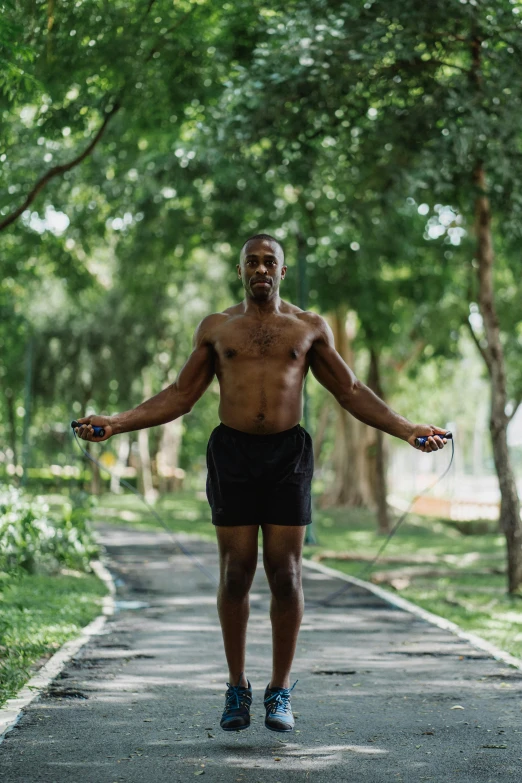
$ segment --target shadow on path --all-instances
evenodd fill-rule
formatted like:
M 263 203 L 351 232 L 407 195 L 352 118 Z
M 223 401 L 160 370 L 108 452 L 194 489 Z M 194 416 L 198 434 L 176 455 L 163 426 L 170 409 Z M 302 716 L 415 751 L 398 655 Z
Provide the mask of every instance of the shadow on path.
M 265 730 L 262 696 L 271 670 L 271 630 L 268 615 L 269 592 L 261 563 L 252 589 L 247 674 L 254 687 L 251 729 L 226 735 L 219 727 L 227 672 L 215 602 L 215 587 L 162 533 L 98 526 L 118 580 L 119 611 L 108 621 L 103 633 L 81 649 L 44 696 L 31 705 L 0 747 L 0 778 L 3 783 L 138 783 L 190 781 L 194 775 L 204 775 L 204 780 L 249 783 L 348 781 L 355 783 L 408 782 L 482 783 L 519 780 L 522 773 L 522 712 L 521 707 L 522 673 L 502 665 L 455 637 L 381 601 L 363 589 L 352 586 L 332 607 L 306 610 L 292 676 L 299 680 L 292 701 L 296 717 L 296 732 L 286 736 Z M 316 600 L 339 586 L 337 579 L 304 569 L 305 599 Z M 217 574 L 217 550 L 213 543 L 187 539 L 189 547 Z

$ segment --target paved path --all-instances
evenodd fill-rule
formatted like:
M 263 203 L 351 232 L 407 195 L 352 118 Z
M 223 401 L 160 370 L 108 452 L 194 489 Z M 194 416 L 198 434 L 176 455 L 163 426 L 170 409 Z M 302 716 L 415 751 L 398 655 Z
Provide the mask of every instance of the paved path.
M 116 574 L 122 579 L 117 599 L 147 603 L 140 609 L 123 608 L 109 620 L 103 635 L 93 638 L 68 665 L 48 695 L 33 703 L 0 746 L 0 780 L 4 783 L 161 783 L 193 780 L 199 774 L 203 780 L 248 783 L 332 782 L 377 783 L 436 781 L 440 783 L 479 783 L 520 780 L 522 775 L 522 673 L 498 663 L 457 638 L 387 604 L 360 588 L 352 587 L 331 608 L 306 610 L 293 674 L 299 679 L 293 698 L 297 731 L 289 736 L 270 733 L 263 726 L 262 694 L 270 673 L 270 633 L 267 584 L 260 566 L 253 588 L 247 672 L 254 686 L 253 724 L 247 732 L 225 734 L 218 728 L 225 688 L 226 668 L 215 604 L 215 586 L 178 551 L 165 534 L 101 528 Z M 336 579 L 305 569 L 305 596 L 316 599 L 340 585 Z M 189 545 L 217 574 L 217 552 L 212 544 L 190 540 Z

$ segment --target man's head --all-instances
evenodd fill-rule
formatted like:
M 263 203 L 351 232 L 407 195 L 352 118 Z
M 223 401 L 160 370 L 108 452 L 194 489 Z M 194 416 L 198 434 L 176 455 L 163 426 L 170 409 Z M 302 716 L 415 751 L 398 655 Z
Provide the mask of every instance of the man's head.
M 277 295 L 281 281 L 285 276 L 287 268 L 284 264 L 284 251 L 278 240 L 267 234 L 257 234 L 247 239 L 241 250 L 240 257 L 240 262 L 237 266 L 238 275 L 248 296 L 259 301 L 266 300 Z

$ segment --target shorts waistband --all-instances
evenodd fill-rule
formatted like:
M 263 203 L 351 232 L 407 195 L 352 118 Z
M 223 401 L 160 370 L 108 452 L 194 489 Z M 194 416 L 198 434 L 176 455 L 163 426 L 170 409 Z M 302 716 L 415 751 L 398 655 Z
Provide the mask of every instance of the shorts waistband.
M 253 439 L 261 441 L 269 441 L 273 442 L 277 440 L 283 439 L 296 433 L 302 429 L 300 423 L 289 429 L 275 433 L 265 434 L 261 434 L 249 433 L 232 428 L 227 425 L 220 423 L 217 428 L 222 431 L 244 439 Z

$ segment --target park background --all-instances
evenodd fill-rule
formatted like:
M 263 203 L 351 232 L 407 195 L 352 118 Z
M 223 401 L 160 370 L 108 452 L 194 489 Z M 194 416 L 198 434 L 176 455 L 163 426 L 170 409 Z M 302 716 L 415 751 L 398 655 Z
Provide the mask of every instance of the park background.
M 522 485 L 522 421 L 521 194 L 522 3 L 452 0 L 442 3 L 313 0 L 306 2 L 37 1 L 0 3 L 0 590 L 0 698 L 13 695 L 32 670 L 98 613 L 105 588 L 89 570 L 97 551 L 91 520 L 156 525 L 145 507 L 82 457 L 71 435 L 70 420 L 91 413 L 113 413 L 133 407 L 174 381 L 191 350 L 193 332 L 202 318 L 243 298 L 235 267 L 243 239 L 258 232 L 270 232 L 283 243 L 288 267 L 282 298 L 328 317 L 339 351 L 361 379 L 408 419 L 447 427 L 454 433 L 455 461 L 450 473 L 427 497 L 418 501 L 370 578 L 518 654 L 522 651 L 522 614 L 517 598 L 522 580 L 522 537 L 519 496 Z M 315 438 L 314 535 L 305 553 L 353 574 L 361 571 L 410 500 L 445 471 L 451 450 L 427 456 L 350 418 L 311 376 L 307 379 L 304 424 Z M 206 442 L 217 421 L 219 390 L 216 380 L 189 414 L 170 424 L 88 447 L 103 464 L 139 488 L 173 529 L 213 536 L 204 491 Z

